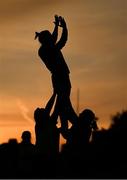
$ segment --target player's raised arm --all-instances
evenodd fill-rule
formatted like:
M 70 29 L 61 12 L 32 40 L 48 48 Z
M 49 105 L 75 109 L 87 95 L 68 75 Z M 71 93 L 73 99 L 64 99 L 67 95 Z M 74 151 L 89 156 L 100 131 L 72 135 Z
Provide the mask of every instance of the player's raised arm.
M 53 16 L 55 17 L 54 25 L 55 23 L 55 25 L 52 35 L 54 42 L 55 43 L 56 43 L 58 35 L 58 29 L 59 23 L 59 19 L 58 15 Z
M 63 29 L 62 30 L 62 34 L 60 39 L 56 45 L 58 49 L 62 49 L 65 45 L 67 41 L 68 37 L 68 32 L 67 28 L 66 23 L 63 17 L 60 16 L 59 19 L 60 25 Z

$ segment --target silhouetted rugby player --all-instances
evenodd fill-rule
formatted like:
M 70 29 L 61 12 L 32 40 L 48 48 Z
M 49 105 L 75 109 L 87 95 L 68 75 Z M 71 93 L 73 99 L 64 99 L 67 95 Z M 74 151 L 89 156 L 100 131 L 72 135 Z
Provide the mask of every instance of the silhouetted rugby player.
M 51 110 L 53 106 L 55 100 L 56 94 L 54 93 L 47 103 L 45 107 L 46 108 L 39 108 L 39 107 L 34 111 L 35 127 L 36 142 L 35 143 L 37 151 L 42 154 L 45 158 L 55 156 L 58 154 L 59 150 L 59 130 L 56 125 L 54 117 L 57 118 L 57 115 L 54 116 L 50 115 Z
M 54 30 L 52 34 L 47 30 L 41 31 L 40 33 L 36 32 L 35 40 L 37 37 L 40 43 L 41 43 L 41 47 L 39 49 L 38 53 L 40 57 L 52 75 L 52 82 L 54 91 L 57 95 L 56 105 L 55 106 L 55 110 L 59 112 L 60 117 L 61 121 L 61 126 L 64 130 L 68 128 L 68 119 L 73 125 L 76 121 L 77 117 L 73 109 L 70 99 L 71 83 L 69 78 L 69 74 L 70 72 L 62 54 L 61 49 L 65 46 L 68 36 L 68 32 L 65 20 L 60 15 L 59 18 L 56 14 L 54 23 L 55 25 Z M 57 43 L 58 31 L 58 26 L 62 27 L 62 34 L 60 39 Z

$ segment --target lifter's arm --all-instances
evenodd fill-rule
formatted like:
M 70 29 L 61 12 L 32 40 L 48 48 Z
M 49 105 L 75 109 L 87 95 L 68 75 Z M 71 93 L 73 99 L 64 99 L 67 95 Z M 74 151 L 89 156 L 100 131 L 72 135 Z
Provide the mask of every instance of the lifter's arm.
M 56 94 L 57 93 L 53 93 L 53 94 L 47 103 L 45 107 L 46 112 L 49 114 L 50 114 L 52 108 L 55 100 Z

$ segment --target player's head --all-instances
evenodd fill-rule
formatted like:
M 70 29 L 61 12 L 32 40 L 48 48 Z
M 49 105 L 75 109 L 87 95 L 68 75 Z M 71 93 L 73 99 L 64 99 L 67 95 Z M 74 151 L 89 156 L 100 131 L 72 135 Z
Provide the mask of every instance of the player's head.
M 89 125 L 93 124 L 93 122 L 97 120 L 97 119 L 94 112 L 93 111 L 89 109 L 86 109 L 82 111 L 79 115 L 79 120 L 81 125 L 84 126 L 91 126 Z
M 84 118 L 95 119 L 95 115 L 93 111 L 89 109 L 86 109 L 82 111 L 79 115 L 80 118 Z
M 36 122 L 37 122 L 44 117 L 46 113 L 44 108 L 36 108 L 36 110 L 34 112 L 34 118 Z
M 46 30 L 39 32 L 35 32 L 35 39 L 39 38 L 38 39 L 41 44 L 51 44 L 53 41 L 52 34 L 47 30 Z
M 24 131 L 21 136 L 23 142 L 30 142 L 31 140 L 31 135 L 30 131 Z
M 37 124 L 42 127 L 48 126 L 46 125 L 48 124 L 50 120 L 50 116 L 47 111 L 43 108 L 38 108 L 40 107 L 36 108 L 36 110 L 34 112 L 34 119 L 36 123 Z

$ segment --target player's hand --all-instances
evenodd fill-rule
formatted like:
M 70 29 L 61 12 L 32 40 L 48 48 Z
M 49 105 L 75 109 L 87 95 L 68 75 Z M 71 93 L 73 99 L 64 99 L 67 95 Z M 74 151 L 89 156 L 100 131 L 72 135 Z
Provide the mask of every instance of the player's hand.
M 59 19 L 60 25 L 58 26 L 62 27 L 66 27 L 66 23 L 63 17 L 59 16 Z
M 58 15 L 55 15 L 54 17 L 55 19 L 54 24 L 58 26 L 59 26 L 59 19 Z

